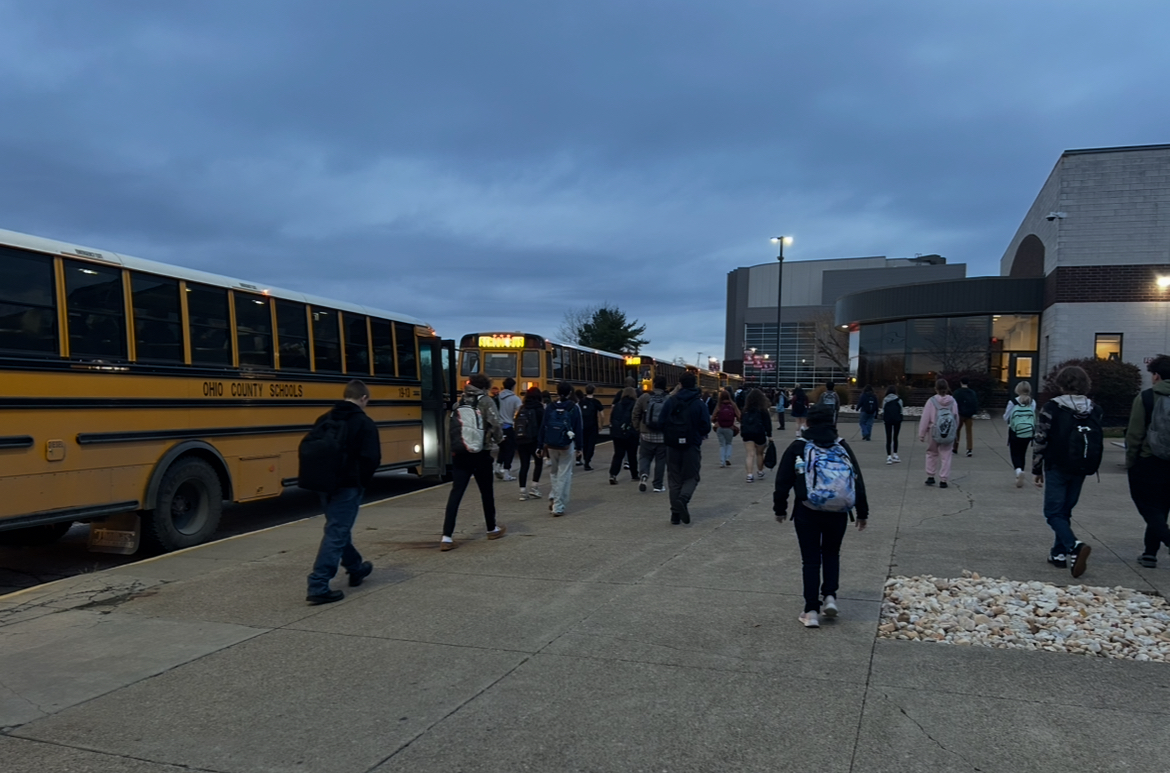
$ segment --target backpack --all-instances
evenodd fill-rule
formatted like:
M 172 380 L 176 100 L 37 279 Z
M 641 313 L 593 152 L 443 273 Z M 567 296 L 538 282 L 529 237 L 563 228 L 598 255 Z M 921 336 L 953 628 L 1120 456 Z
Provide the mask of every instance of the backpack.
M 1142 399 L 1145 410 L 1147 431 L 1146 440 L 1149 444 L 1151 453 L 1161 459 L 1170 460 L 1170 400 L 1163 395 L 1159 400 L 1151 388 L 1142 391 Z
M 961 387 L 954 395 L 961 417 L 969 417 L 978 412 L 978 398 L 974 391 L 968 387 Z
M 334 418 L 331 410 L 319 418 L 312 428 L 301 441 L 298 447 L 298 486 L 303 489 L 324 493 L 332 493 L 338 490 L 341 478 L 345 471 L 347 456 L 347 420 Z
M 1097 473 L 1103 457 L 1104 445 L 1103 431 L 1095 410 L 1086 415 L 1076 415 L 1062 408 L 1056 408 L 1060 412 L 1066 414 L 1068 418 L 1064 420 L 1068 424 L 1063 457 L 1059 458 L 1060 469 L 1075 475 L 1091 475 Z
M 794 394 L 792 401 L 792 407 L 798 410 L 802 410 L 807 407 L 808 403 L 807 394 L 802 392 L 798 395 Z
M 744 412 L 741 416 L 741 433 L 745 436 L 757 436 L 766 435 L 766 431 L 758 411 L 754 410 Z
M 875 414 L 877 411 L 877 397 L 872 393 L 864 393 L 858 401 L 858 411 L 869 414 Z
M 599 412 L 600 402 L 594 398 L 587 397 L 578 404 L 581 411 L 583 424 L 583 428 L 592 428 L 596 427 Z
M 483 415 L 478 405 L 482 396 L 478 395 L 474 397 L 474 402 L 468 402 L 466 394 L 453 409 L 450 416 L 449 427 L 449 440 L 452 453 L 460 452 L 473 453 L 483 452 L 485 445 L 485 432 Z
M 831 406 L 836 413 L 839 403 L 839 398 L 835 391 L 825 390 L 818 399 L 818 404 Z
M 648 429 L 654 432 L 659 432 L 663 431 L 664 410 L 666 402 L 669 397 L 665 394 L 651 394 L 644 412 L 643 422 Z
M 930 401 L 934 401 L 937 411 L 936 417 L 931 429 L 932 439 L 939 445 L 953 442 L 957 433 L 957 420 L 951 408 L 942 404 L 933 396 Z
M 1035 401 L 1031 401 L 1027 406 L 1016 403 L 1010 416 L 1008 426 L 1017 438 L 1030 438 L 1034 436 L 1035 426 Z
M 570 402 L 558 402 L 547 407 L 545 413 L 545 445 L 551 448 L 560 449 L 568 448 L 573 445 L 574 434 L 572 430 L 572 415 L 577 406 Z
M 535 443 L 538 439 L 540 426 L 536 410 L 533 406 L 522 406 L 516 415 L 513 426 L 516 442 L 521 443 Z
M 742 389 L 735 394 L 734 400 L 737 406 L 742 410 L 744 407 L 746 399 L 746 390 Z
M 806 439 L 803 456 L 806 493 L 805 506 L 813 510 L 828 512 L 847 512 L 852 510 L 856 503 L 856 472 L 849 456 L 838 438 L 831 447 L 823 448 Z
M 899 423 L 903 421 L 903 416 L 902 405 L 900 399 L 885 401 L 883 408 L 883 421 L 886 423 Z
M 618 439 L 627 439 L 637 434 L 632 424 L 632 401 L 623 400 L 612 408 L 610 418 L 610 436 Z
M 716 422 L 719 427 L 728 428 L 734 425 L 736 416 L 733 404 L 729 403 L 722 403 L 715 415 Z
M 687 445 L 692 427 L 689 414 L 693 400 L 682 401 L 675 399 L 663 422 L 664 442 L 674 446 Z

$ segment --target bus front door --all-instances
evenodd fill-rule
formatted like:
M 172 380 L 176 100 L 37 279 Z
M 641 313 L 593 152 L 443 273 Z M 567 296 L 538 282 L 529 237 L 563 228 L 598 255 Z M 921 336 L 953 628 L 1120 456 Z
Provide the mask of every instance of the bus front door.
M 441 479 L 448 474 L 449 454 L 446 435 L 446 417 L 453 374 L 454 342 L 435 339 L 420 339 L 422 424 L 422 454 L 420 476 L 429 479 Z

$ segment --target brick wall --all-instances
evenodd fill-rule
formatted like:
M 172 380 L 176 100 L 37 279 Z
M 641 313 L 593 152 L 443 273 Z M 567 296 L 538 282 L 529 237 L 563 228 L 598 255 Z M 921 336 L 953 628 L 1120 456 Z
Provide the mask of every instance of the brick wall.
M 1097 265 L 1093 266 L 1060 266 L 1045 278 L 1045 310 L 1057 303 L 1082 303 L 1101 302 L 1116 303 L 1139 302 L 1157 302 L 1170 300 L 1170 288 L 1164 290 L 1157 287 L 1156 281 L 1159 276 L 1170 276 L 1170 265 Z

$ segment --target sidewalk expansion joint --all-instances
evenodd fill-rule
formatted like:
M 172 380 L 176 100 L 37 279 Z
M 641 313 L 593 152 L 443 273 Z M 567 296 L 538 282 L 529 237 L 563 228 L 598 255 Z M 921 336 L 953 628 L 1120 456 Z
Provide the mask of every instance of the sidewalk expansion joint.
M 198 773 L 232 773 L 230 771 L 213 768 L 200 767 L 179 762 L 164 761 L 124 754 L 117 753 L 81 745 L 73 745 L 36 738 L 30 738 L 10 733 L 0 732 L 0 736 L 6 736 L 26 742 L 46 745 L 69 750 L 80 751 L 114 759 L 127 760 L 191 771 Z
M 973 770 L 978 772 L 983 770 L 961 754 L 951 749 L 930 734 L 924 726 L 913 717 L 900 705 L 891 699 L 887 693 L 881 693 L 882 697 L 893 705 L 899 712 L 903 716 L 913 723 L 925 737 L 943 751 L 956 757 Z

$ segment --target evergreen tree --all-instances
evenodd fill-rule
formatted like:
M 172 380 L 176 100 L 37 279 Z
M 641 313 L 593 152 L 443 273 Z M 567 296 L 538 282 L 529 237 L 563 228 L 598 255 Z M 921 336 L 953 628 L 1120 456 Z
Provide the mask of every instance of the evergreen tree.
M 579 328 L 578 343 L 582 346 L 622 354 L 637 354 L 641 348 L 650 341 L 639 337 L 646 331 L 646 325 L 638 326 L 637 320 L 627 321 L 625 313 L 607 303 L 594 310 L 591 318 Z

